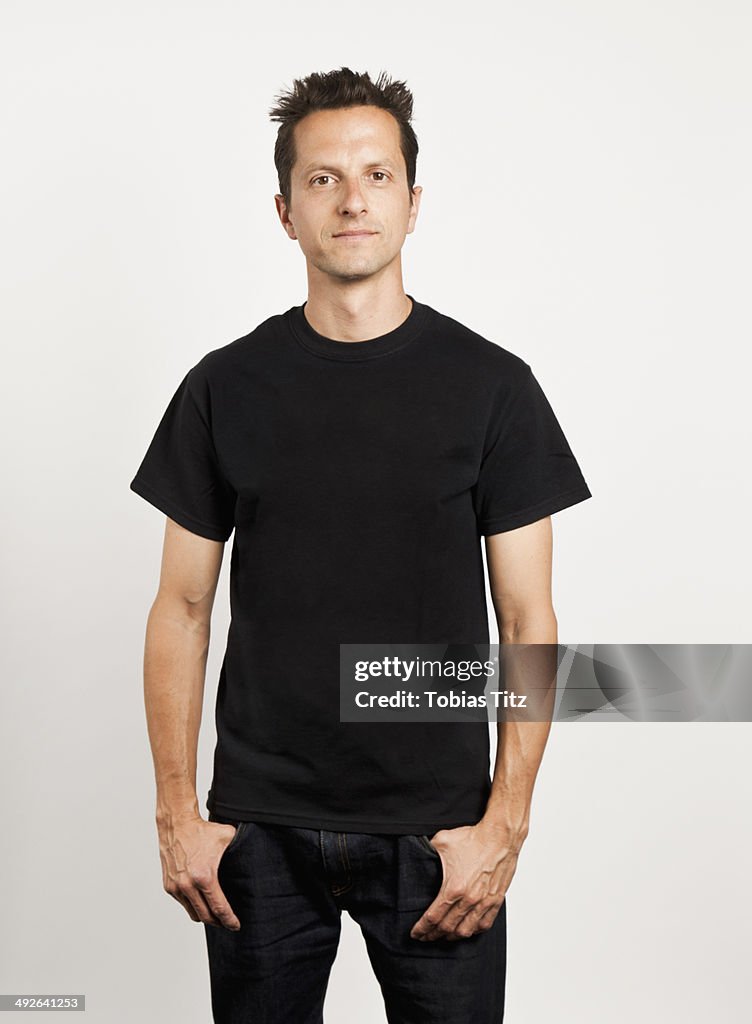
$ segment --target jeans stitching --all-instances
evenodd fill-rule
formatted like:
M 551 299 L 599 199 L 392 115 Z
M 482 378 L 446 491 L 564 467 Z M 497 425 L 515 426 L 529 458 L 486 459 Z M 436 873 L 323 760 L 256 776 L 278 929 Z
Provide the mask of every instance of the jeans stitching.
M 342 866 L 346 873 L 346 880 L 342 886 L 331 886 L 332 895 L 341 895 L 349 890 L 352 886 L 352 880 L 349 868 L 349 859 L 347 859 L 346 847 L 346 843 L 343 844 L 345 837 L 343 833 L 337 832 L 337 843 L 340 854 L 340 858 Z
M 347 846 L 347 837 L 344 832 L 342 835 L 342 846 L 344 857 L 346 864 L 346 868 L 349 879 L 351 875 L 351 870 L 349 858 L 349 852 Z

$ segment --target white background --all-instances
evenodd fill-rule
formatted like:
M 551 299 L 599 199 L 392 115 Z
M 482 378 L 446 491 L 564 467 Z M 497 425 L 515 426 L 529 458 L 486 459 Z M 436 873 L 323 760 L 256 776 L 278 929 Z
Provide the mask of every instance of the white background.
M 548 396 L 590 484 L 594 499 L 555 515 L 555 601 L 562 643 L 750 643 L 749 455 L 750 7 L 741 1 L 644 0 L 494 3 L 287 4 L 259 9 L 248 2 L 4 2 L 1 15 L 2 247 L 3 585 L 0 992 L 85 992 L 88 1019 L 105 1022 L 210 1021 L 208 970 L 202 929 L 162 890 L 141 676 L 144 626 L 157 581 L 164 517 L 127 488 L 167 402 L 185 373 L 202 355 L 306 298 L 304 258 L 276 220 L 275 127 L 266 117 L 275 95 L 297 77 L 342 66 L 404 78 L 414 93 L 422 210 L 402 253 L 406 291 L 527 359 Z M 556 724 L 538 778 L 530 833 L 508 895 L 507 1024 L 745 1021 L 749 1017 L 751 735 L 747 724 Z M 326 1001 L 326 1024 L 382 1024 L 385 1012 L 358 927 L 343 914 L 343 934 Z M 202 808 L 210 780 L 214 697 L 227 621 L 228 547 L 216 607 L 201 746 L 199 793 Z

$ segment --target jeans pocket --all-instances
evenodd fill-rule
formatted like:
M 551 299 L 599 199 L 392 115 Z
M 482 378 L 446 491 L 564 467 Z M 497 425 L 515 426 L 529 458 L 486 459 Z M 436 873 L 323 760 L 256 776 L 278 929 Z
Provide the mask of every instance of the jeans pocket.
M 437 849 L 431 844 L 429 836 L 421 834 L 418 838 L 422 845 L 431 853 L 435 856 L 440 858 L 440 854 L 439 854 Z
M 241 821 L 235 824 L 236 832 L 223 852 L 223 856 L 230 852 L 237 846 L 251 822 Z

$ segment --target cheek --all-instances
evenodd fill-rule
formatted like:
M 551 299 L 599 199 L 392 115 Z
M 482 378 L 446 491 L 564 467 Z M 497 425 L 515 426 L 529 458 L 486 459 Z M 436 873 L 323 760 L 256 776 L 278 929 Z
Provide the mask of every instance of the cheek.
M 322 233 L 319 227 L 309 221 L 304 220 L 296 225 L 296 233 L 300 242 L 307 250 L 321 248 L 322 246 Z

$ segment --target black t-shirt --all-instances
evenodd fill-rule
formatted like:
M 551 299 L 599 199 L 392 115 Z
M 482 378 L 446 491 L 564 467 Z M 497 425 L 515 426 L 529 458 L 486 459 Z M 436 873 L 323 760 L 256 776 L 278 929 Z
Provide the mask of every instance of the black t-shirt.
M 489 640 L 481 538 L 531 523 L 592 496 L 548 401 L 526 361 L 412 297 L 411 312 L 397 328 L 377 338 L 353 343 L 326 338 L 311 328 L 301 304 L 269 318 L 246 336 L 207 353 L 183 378 L 166 410 L 130 488 L 188 530 L 219 542 L 233 536 L 230 577 L 231 621 L 218 685 L 214 771 L 206 807 L 224 817 L 345 831 L 422 834 L 475 823 L 483 816 L 491 786 L 488 722 L 340 722 L 340 643 L 478 644 Z

